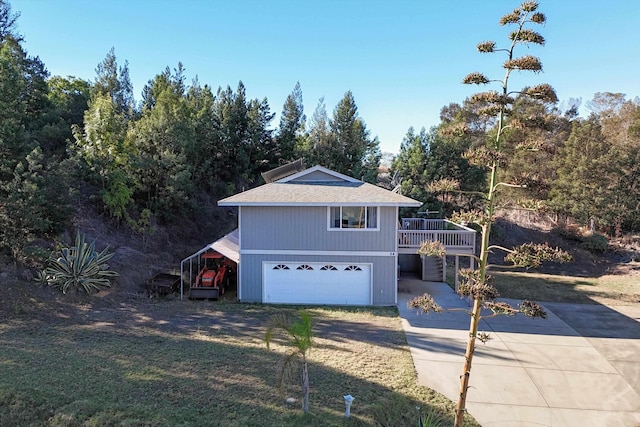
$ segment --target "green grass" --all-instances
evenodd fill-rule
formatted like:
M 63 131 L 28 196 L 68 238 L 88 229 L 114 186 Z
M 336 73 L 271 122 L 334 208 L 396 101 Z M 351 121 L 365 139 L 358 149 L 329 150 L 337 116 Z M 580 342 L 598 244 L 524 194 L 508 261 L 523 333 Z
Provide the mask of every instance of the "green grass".
M 420 412 L 434 411 L 451 425 L 454 405 L 440 394 L 416 384 L 415 371 L 396 309 L 310 309 L 317 322 L 315 346 L 310 353 L 310 414 L 304 416 L 300 408 L 300 387 L 294 383 L 285 390 L 285 396 L 278 395 L 276 384 L 277 367 L 286 349 L 276 343 L 269 351 L 263 341 L 265 320 L 276 311 L 289 309 L 248 305 L 162 301 L 145 310 L 128 309 L 113 316 L 109 313 L 88 313 L 84 320 L 60 319 L 55 321 L 15 320 L 0 325 L 0 426 L 365 426 L 415 426 Z M 350 418 L 345 421 L 343 397 L 346 393 L 355 396 Z M 283 401 L 286 396 L 297 397 L 298 403 L 289 406 Z M 468 425 L 478 425 L 471 418 Z

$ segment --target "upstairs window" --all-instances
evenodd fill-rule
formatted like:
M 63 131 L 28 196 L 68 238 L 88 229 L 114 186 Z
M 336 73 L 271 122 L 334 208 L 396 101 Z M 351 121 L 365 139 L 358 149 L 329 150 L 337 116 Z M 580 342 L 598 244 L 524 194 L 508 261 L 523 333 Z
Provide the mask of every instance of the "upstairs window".
M 355 230 L 378 229 L 378 207 L 352 206 L 342 206 L 338 207 L 329 207 L 329 229 L 336 230 L 342 229 Z

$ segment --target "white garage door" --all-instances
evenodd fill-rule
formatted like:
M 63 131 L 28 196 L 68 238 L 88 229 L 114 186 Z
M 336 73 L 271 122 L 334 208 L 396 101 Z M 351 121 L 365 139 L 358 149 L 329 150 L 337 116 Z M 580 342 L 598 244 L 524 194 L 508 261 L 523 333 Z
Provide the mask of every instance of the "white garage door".
M 371 295 L 372 273 L 370 264 L 322 263 L 294 262 L 264 262 L 263 267 L 263 302 L 270 303 L 350 305 L 369 305 L 371 301 Z

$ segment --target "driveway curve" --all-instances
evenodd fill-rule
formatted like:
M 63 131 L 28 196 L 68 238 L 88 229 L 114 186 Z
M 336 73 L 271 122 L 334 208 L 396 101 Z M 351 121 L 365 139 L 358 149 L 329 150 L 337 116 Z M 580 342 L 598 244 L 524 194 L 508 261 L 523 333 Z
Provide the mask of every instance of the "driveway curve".
M 467 399 L 467 410 L 483 427 L 540 426 L 568 427 L 609 426 L 640 426 L 640 306 L 610 307 L 598 305 L 543 303 L 548 315 L 547 319 L 499 316 L 481 320 L 480 330 L 489 333 L 492 339 L 485 344 L 478 343 L 474 356 Z M 410 298 L 428 291 L 444 308 L 469 308 L 468 302 L 455 294 L 448 285 L 401 278 L 399 285 L 398 307 L 420 384 L 436 390 L 456 402 L 468 333 L 469 315 L 463 311 L 420 314 L 406 306 Z

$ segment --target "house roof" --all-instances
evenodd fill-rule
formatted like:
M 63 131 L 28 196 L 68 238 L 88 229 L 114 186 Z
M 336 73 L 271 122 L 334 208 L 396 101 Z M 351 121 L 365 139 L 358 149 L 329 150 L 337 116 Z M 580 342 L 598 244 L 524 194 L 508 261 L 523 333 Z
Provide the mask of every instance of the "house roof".
M 266 184 L 218 201 L 219 206 L 381 206 L 396 206 L 419 207 L 423 203 L 371 184 L 366 183 L 320 166 L 315 166 L 272 183 Z

